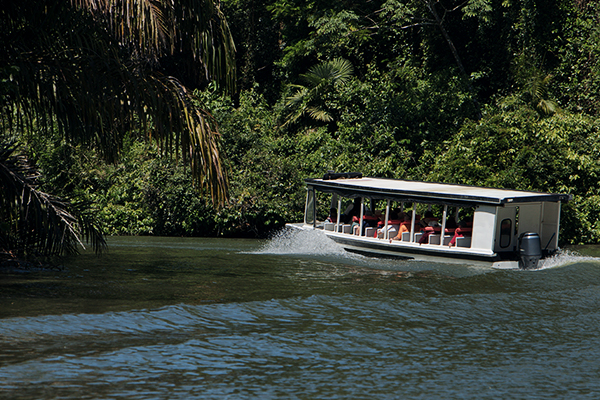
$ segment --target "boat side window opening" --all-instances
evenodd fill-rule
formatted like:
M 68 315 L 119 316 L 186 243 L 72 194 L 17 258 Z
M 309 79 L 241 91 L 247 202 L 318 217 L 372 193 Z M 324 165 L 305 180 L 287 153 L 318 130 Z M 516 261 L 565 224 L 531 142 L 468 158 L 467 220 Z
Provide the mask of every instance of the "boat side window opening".
M 331 194 L 319 191 L 315 191 L 315 216 L 317 223 L 324 221 L 329 217 L 331 210 L 330 204 Z
M 345 224 L 352 223 L 353 217 L 357 216 L 360 211 L 360 207 L 361 199 L 359 198 L 349 199 L 351 198 L 343 198 L 340 210 L 341 210 L 340 222 Z
M 471 245 L 472 232 L 473 226 L 472 222 L 473 220 L 474 208 L 470 207 L 462 208 L 458 207 L 454 207 L 453 213 L 448 212 L 448 217 L 446 222 L 444 239 L 443 243 L 444 245 L 469 248 Z
M 512 223 L 511 219 L 505 219 L 501 221 L 500 240 L 500 247 L 505 248 L 511 245 L 511 238 L 513 234 L 512 227 Z
M 312 188 L 307 188 L 307 195 L 305 211 L 305 219 L 304 223 L 308 225 L 314 225 L 316 222 L 316 215 L 315 190 Z
M 305 214 L 305 224 L 314 226 L 315 228 L 358 236 L 389 241 L 391 243 L 412 243 L 420 245 L 471 247 L 472 223 L 475 209 L 471 207 L 450 206 L 446 204 L 428 204 L 363 197 L 352 198 L 324 192 L 317 191 L 312 187 L 308 187 Z M 510 225 L 503 230 L 501 243 L 504 247 L 510 245 L 510 235 L 514 229 L 513 222 L 509 220 Z

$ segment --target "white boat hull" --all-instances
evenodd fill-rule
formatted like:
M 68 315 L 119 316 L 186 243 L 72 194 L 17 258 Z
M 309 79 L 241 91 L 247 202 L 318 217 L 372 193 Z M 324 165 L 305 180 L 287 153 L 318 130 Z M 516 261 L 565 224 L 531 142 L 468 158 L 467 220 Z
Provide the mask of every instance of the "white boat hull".
M 379 257 L 390 257 L 402 259 L 412 259 L 420 261 L 427 261 L 458 264 L 462 263 L 471 265 L 486 266 L 498 269 L 519 269 L 518 262 L 501 260 L 497 254 L 489 250 L 483 249 L 452 247 L 446 245 L 424 244 L 395 240 L 361 236 L 318 229 L 329 238 L 342 246 L 345 250 L 363 255 Z M 300 224 L 287 224 L 287 227 L 304 230 L 314 230 L 314 226 Z

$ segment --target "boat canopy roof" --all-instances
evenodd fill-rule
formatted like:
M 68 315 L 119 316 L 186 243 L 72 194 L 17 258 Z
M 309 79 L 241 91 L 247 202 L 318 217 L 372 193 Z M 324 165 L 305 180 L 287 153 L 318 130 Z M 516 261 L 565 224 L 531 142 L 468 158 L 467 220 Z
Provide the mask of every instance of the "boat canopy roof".
M 571 195 L 491 188 L 463 185 L 401 180 L 366 177 L 358 177 L 356 178 L 328 179 L 305 179 L 307 186 L 312 187 L 319 191 L 333 193 L 350 198 L 363 197 L 375 199 L 382 199 L 395 201 L 444 204 L 462 206 L 469 206 L 485 204 L 492 205 L 500 205 L 510 203 L 551 202 L 565 202 L 571 200 Z

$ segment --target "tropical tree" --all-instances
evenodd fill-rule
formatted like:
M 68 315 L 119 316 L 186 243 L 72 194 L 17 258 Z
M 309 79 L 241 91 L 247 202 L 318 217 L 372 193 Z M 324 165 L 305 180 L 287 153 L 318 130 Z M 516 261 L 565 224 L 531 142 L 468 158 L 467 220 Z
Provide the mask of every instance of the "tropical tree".
M 545 72 L 538 68 L 533 66 L 528 66 L 526 61 L 517 61 L 516 74 L 516 80 L 519 87 L 516 93 L 501 99 L 498 104 L 505 109 L 511 109 L 524 106 L 537 111 L 541 116 L 549 116 L 554 114 L 559 111 L 558 103 L 553 100 L 550 88 L 552 81 L 553 75 Z
M 208 112 L 195 105 L 193 92 L 178 79 L 168 74 L 168 66 L 190 72 L 187 80 L 196 86 L 214 80 L 223 88 L 232 89 L 235 81 L 234 46 L 227 22 L 214 0 L 187 0 L 174 2 L 167 0 L 36 0 L 23 2 L 1 1 L 0 22 L 3 27 L 0 36 L 0 128 L 5 138 L 11 136 L 27 141 L 35 140 L 35 135 L 57 133 L 70 143 L 79 143 L 98 149 L 108 161 L 118 157 L 126 133 L 145 140 L 156 140 L 164 154 L 178 154 L 190 164 L 194 179 L 199 188 L 209 193 L 215 205 L 224 204 L 227 196 L 227 177 L 222 164 L 216 123 Z M 0 196 L 7 196 L 3 187 Z
M 91 215 L 75 206 L 75 213 L 69 212 L 67 203 L 56 197 L 39 190 L 37 186 L 38 172 L 15 143 L 5 142 L 0 147 L 0 186 L 2 190 L 0 201 L 0 246 L 1 252 L 0 257 L 47 256 L 76 253 L 78 245 L 83 245 L 80 238 L 85 237 L 96 251 L 102 250 L 107 245 Z
M 298 85 L 290 85 L 297 90 L 293 95 L 289 96 L 286 100 L 286 105 L 291 111 L 283 125 L 287 125 L 298 120 L 302 116 L 307 115 L 316 121 L 329 122 L 333 121 L 333 117 L 331 113 L 324 104 L 324 96 L 326 92 L 343 85 L 347 83 L 353 74 L 353 66 L 348 60 L 337 58 L 336 59 L 318 64 L 310 68 L 308 73 L 300 75 L 303 80 L 307 82 L 308 86 Z

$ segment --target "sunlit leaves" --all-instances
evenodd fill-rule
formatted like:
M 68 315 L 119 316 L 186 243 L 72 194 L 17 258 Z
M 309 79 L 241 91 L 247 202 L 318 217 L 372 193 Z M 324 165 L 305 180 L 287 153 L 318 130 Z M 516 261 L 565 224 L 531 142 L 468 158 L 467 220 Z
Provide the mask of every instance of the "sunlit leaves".
M 462 183 L 495 187 L 554 192 L 572 194 L 575 200 L 566 207 L 566 217 L 571 223 L 561 224 L 561 237 L 572 244 L 600 239 L 600 228 L 591 228 L 600 225 L 600 209 L 596 200 L 600 194 L 598 183 L 600 175 L 600 162 L 597 156 L 600 145 L 600 124 L 595 120 L 585 116 L 564 113 L 543 117 L 531 108 L 522 106 L 512 110 L 505 110 L 500 114 L 490 113 L 480 121 L 465 124 L 458 134 L 435 151 L 427 154 L 425 160 L 430 169 L 427 180 Z
M 464 17 L 477 18 L 482 21 L 486 22 L 490 22 L 490 15 L 493 10 L 491 0 L 468 0 L 462 9 Z
M 291 110 L 284 124 L 287 125 L 298 120 L 302 115 L 308 115 L 315 120 L 325 122 L 329 122 L 333 120 L 333 116 L 324 104 L 324 96 L 329 92 L 344 85 L 352 78 L 353 72 L 353 65 L 347 60 L 339 58 L 333 60 L 321 63 L 314 66 L 309 69 L 308 73 L 301 75 L 302 79 L 307 82 L 309 86 L 294 85 L 297 91 L 286 99 L 286 107 Z
M 308 73 L 301 75 L 302 80 L 303 79 L 312 86 L 316 88 L 321 87 L 329 83 L 333 84 L 335 86 L 346 84 L 353 74 L 353 65 L 347 60 L 339 58 L 330 61 L 321 63 L 314 66 L 309 69 Z
M 156 60 L 163 55 L 177 52 L 188 51 L 201 63 L 207 79 L 225 83 L 231 91 L 235 82 L 235 68 L 233 56 L 235 48 L 225 16 L 213 0 L 184 0 L 180 1 L 162 0 L 70 0 L 74 5 L 86 11 L 90 11 L 94 18 L 107 28 L 120 44 L 139 56 Z
M 17 5 L 12 4 L 0 13 L 3 23 L 0 71 L 4 95 L 0 98 L 1 126 L 20 132 L 49 129 L 56 125 L 61 133 L 70 140 L 97 148 L 110 160 L 116 160 L 126 131 L 136 131 L 139 137 L 147 137 L 157 141 L 164 152 L 171 154 L 178 152 L 191 163 L 195 181 L 209 192 L 216 204 L 223 204 L 226 198 L 227 180 L 220 161 L 216 126 L 208 114 L 192 101 L 192 93 L 175 78 L 161 73 L 156 63 L 158 57 L 184 51 L 192 53 L 204 79 L 222 82 L 231 88 L 235 81 L 234 47 L 227 24 L 219 8 L 210 0 L 181 2 L 133 0 L 88 1 L 83 0 L 53 4 L 40 0 Z

